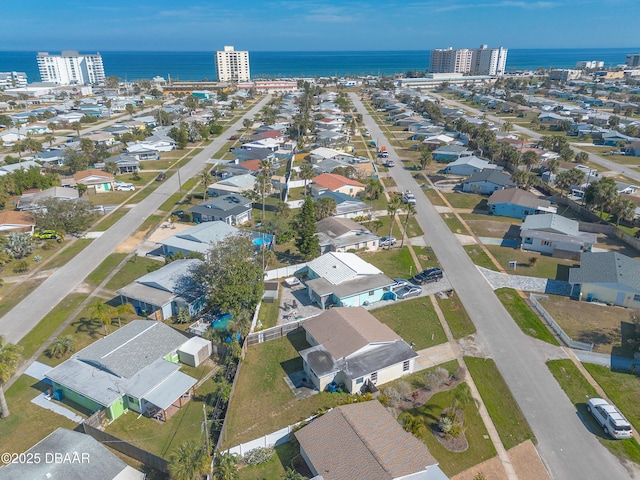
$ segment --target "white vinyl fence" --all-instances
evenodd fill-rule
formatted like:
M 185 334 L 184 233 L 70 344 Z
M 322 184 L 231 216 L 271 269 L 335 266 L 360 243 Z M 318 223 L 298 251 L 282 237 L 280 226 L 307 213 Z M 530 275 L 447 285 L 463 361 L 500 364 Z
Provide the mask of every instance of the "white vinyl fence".
M 532 303 L 566 345 L 572 348 L 580 350 L 593 351 L 593 343 L 587 343 L 578 341 L 571 339 L 555 321 L 551 315 L 545 310 L 539 302 L 538 299 L 545 299 L 549 297 L 532 293 L 531 293 L 529 297 Z

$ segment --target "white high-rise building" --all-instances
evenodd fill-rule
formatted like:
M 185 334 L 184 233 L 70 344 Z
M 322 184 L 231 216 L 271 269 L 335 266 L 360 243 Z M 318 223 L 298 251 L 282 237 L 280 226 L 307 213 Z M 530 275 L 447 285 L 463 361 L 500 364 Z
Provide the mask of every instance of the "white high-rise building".
M 22 72 L 10 71 L 12 72 L 0 72 L 0 89 L 11 88 L 19 88 L 27 86 L 27 77 L 26 73 Z
M 626 57 L 625 64 L 630 67 L 635 67 L 640 66 L 640 53 L 636 54 L 627 54 Z
M 235 51 L 233 46 L 224 46 L 224 51 L 216 51 L 216 68 L 218 81 L 227 82 L 242 82 L 250 80 L 249 51 Z
M 60 55 L 53 55 L 46 52 L 38 52 L 37 59 L 40 74 L 42 82 L 53 82 L 62 85 L 84 85 L 104 83 L 105 79 L 104 69 L 101 55 L 98 53 L 85 55 L 81 55 L 76 51 L 62 51 Z
M 447 49 L 437 49 L 431 51 L 429 71 L 433 73 L 466 73 L 478 75 L 489 75 L 494 76 L 504 74 L 506 67 L 507 49 L 502 47 L 490 49 L 485 44 L 476 49 L 460 49 L 454 50 L 451 46 Z

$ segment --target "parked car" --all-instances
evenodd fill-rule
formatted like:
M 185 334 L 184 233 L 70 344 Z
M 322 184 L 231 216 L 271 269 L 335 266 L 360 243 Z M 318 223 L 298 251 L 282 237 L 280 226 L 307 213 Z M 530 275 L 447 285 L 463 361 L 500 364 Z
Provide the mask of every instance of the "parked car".
M 633 437 L 631 425 L 621 412 L 614 406 L 610 404 L 605 400 L 601 398 L 590 398 L 587 403 L 587 409 L 593 416 L 603 429 L 605 434 L 609 435 L 615 439 L 624 439 Z
M 166 173 L 162 172 L 156 177 L 155 181 L 164 181 L 166 178 Z
M 393 159 L 387 159 L 384 165 L 388 167 L 394 167 L 395 165 L 395 163 Z
M 125 183 L 116 183 L 115 187 L 113 188 L 117 191 L 135 191 L 135 187 L 133 184 Z
M 417 286 L 404 286 L 396 292 L 397 298 L 400 299 L 404 299 L 419 296 L 422 292 L 422 288 Z
M 55 239 L 60 243 L 62 240 L 58 234 L 58 233 L 53 230 L 43 230 L 41 231 L 37 231 L 33 233 L 32 237 L 36 239 L 42 240 L 46 240 Z
M 417 274 L 411 278 L 411 282 L 418 285 L 422 285 L 426 283 L 431 283 L 439 281 L 443 278 L 443 271 L 439 268 L 429 268 Z
M 393 279 L 395 283 L 392 286 L 392 290 L 396 290 L 406 286 L 410 286 L 412 285 L 409 281 L 409 280 L 398 278 L 394 278 L 396 279 Z
M 407 190 L 403 192 L 402 202 L 409 204 L 414 205 L 416 204 L 416 200 L 415 197 L 411 191 Z
M 397 239 L 395 237 L 391 236 L 382 236 L 379 241 L 379 245 L 380 247 L 389 246 L 393 246 L 397 243 Z

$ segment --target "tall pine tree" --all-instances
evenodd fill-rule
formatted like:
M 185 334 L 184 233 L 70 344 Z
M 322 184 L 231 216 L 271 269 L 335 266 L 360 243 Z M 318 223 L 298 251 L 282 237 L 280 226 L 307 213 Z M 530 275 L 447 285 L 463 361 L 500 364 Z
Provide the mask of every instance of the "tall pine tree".
M 310 196 L 307 196 L 300 212 L 295 218 L 294 224 L 294 228 L 296 232 L 296 245 L 303 257 L 307 260 L 313 259 L 319 255 L 320 249 L 319 240 L 317 236 L 316 220 L 315 215 L 315 206 Z

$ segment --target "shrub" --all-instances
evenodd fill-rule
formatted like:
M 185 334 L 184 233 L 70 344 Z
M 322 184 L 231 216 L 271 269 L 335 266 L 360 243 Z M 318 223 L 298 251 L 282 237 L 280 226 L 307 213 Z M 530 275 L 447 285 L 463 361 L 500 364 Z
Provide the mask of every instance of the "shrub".
M 13 272 L 16 273 L 24 273 L 28 271 L 29 270 L 29 266 L 27 261 L 26 260 L 22 260 L 18 262 L 14 265 Z
M 438 422 L 438 426 L 441 431 L 446 434 L 449 434 L 452 430 L 454 426 L 453 421 L 449 416 L 442 416 Z
M 258 447 L 258 448 L 251 450 L 244 455 L 244 461 L 249 465 L 257 465 L 269 461 L 273 456 L 275 452 L 274 447 Z
M 402 395 L 395 388 L 391 387 L 386 387 L 382 392 L 384 396 L 385 400 L 385 404 L 392 407 L 397 407 L 402 399 Z

